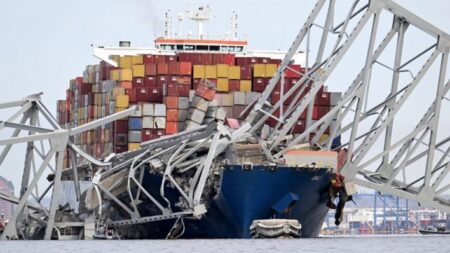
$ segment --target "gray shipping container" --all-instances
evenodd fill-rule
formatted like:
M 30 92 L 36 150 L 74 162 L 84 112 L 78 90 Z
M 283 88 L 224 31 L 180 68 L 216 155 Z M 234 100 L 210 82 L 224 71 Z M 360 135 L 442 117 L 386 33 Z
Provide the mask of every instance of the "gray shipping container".
M 189 114 L 189 110 L 184 110 L 180 109 L 179 111 L 178 109 L 178 120 L 179 122 L 183 122 L 188 119 Z
M 246 96 L 245 92 L 235 92 L 233 93 L 234 101 L 234 105 L 246 105 Z
M 191 104 L 191 108 L 197 109 L 202 111 L 205 112 L 207 111 L 209 105 L 209 101 L 206 100 L 200 97 L 196 96 L 195 96 Z
M 189 98 L 185 97 L 179 97 L 178 100 L 178 109 L 189 109 Z
M 199 124 L 199 123 L 188 120 L 187 122 L 186 120 L 186 125 L 185 130 L 195 128 L 200 126 L 202 124 Z
M 340 92 L 331 92 L 330 95 L 330 104 L 331 106 L 335 106 L 339 104 L 338 103 L 341 101 L 342 93 Z
M 129 131 L 128 134 L 128 142 L 133 142 L 138 143 L 142 141 L 142 135 L 141 131 Z
M 261 96 L 261 94 L 257 92 L 247 92 L 246 95 L 246 104 L 248 105 L 250 104 Z

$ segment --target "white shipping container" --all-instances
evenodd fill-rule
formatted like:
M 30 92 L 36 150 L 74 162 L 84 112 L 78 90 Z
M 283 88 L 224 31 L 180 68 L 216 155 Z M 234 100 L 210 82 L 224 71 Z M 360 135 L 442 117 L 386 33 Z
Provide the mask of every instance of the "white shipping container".
M 185 130 L 196 128 L 200 126 L 202 124 L 199 124 L 199 123 L 188 120 L 187 122 L 186 120 L 186 125 Z
M 197 109 L 202 111 L 205 112 L 207 111 L 209 105 L 209 101 L 206 100 L 200 97 L 196 96 L 195 96 L 191 104 L 191 108 Z
M 142 105 L 136 105 L 137 109 L 131 116 L 132 117 L 142 117 L 143 115 L 142 109 Z
M 190 120 L 196 122 L 200 124 L 202 123 L 204 118 L 205 118 L 205 112 L 197 109 L 193 109 L 195 110 L 192 110 L 192 112 L 190 116 Z
M 147 103 L 142 105 L 143 109 L 142 112 L 143 116 L 154 116 L 154 104 Z
M 221 99 L 221 104 L 219 105 L 226 107 L 232 107 L 233 105 L 234 100 L 233 98 L 233 94 L 222 94 Z
M 166 118 L 164 117 L 155 117 L 154 120 L 155 129 L 165 129 L 166 127 Z
M 189 109 L 189 98 L 185 97 L 179 97 L 178 100 L 178 109 Z
M 142 122 L 142 128 L 147 129 L 151 129 L 155 128 L 154 122 L 154 118 L 152 117 L 143 117 Z
M 155 104 L 154 112 L 154 116 L 159 117 L 165 117 L 166 115 L 166 105 L 164 104 Z

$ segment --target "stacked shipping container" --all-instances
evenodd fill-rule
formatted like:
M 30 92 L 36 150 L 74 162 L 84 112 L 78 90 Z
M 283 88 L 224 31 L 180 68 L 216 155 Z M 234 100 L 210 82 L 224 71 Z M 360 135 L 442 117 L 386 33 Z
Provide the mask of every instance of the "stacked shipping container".
M 82 77 L 78 77 L 71 81 L 65 100 L 58 101 L 58 122 L 67 128 L 83 124 L 125 109 L 135 104 L 140 109 L 130 117 L 97 129 L 89 131 L 75 138 L 75 143 L 94 157 L 101 157 L 113 152 L 119 153 L 138 148 L 141 142 L 151 140 L 161 136 L 174 134 L 189 128 L 216 120 L 225 120 L 225 118 L 239 118 L 246 107 L 259 97 L 277 71 L 280 60 L 252 57 L 237 57 L 233 54 L 180 53 L 174 56 L 159 55 L 113 56 L 113 60 L 119 63 L 117 68 L 102 62 L 98 65 L 87 66 Z M 284 88 L 278 83 L 271 95 L 271 101 L 273 105 L 280 100 L 280 96 L 297 82 L 305 71 L 298 65 L 290 65 L 284 74 Z M 319 119 L 329 111 L 331 106 L 339 100 L 340 94 L 321 90 L 316 97 L 313 110 L 313 120 Z M 303 114 L 292 132 L 298 134 L 304 131 L 306 114 Z M 273 119 L 268 119 L 267 124 L 273 127 L 277 122 Z M 289 104 L 292 100 L 291 96 L 284 104 Z M 66 157 L 65 162 L 67 167 L 69 161 Z M 308 86 L 302 96 L 308 92 Z M 279 116 L 279 112 L 275 112 L 275 116 Z

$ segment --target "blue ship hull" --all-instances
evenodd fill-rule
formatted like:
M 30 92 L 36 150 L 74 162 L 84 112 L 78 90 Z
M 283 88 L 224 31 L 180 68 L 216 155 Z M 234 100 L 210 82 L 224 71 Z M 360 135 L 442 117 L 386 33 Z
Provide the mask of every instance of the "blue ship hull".
M 265 166 L 254 166 L 252 170 L 243 170 L 241 165 L 233 165 L 224 170 L 221 176 L 220 188 L 215 195 L 206 203 L 207 212 L 201 220 L 185 219 L 185 231 L 182 238 L 250 238 L 249 228 L 253 220 L 261 219 L 282 218 L 296 219 L 302 224 L 301 237 L 318 237 L 324 219 L 329 211 L 326 205 L 328 195 L 327 191 L 330 179 L 329 173 L 327 169 L 279 167 L 272 171 Z M 140 225 L 140 238 L 165 238 L 173 225 L 175 220 L 156 222 Z M 161 184 L 161 176 L 157 174 L 146 174 L 144 180 L 146 189 L 154 196 L 159 196 L 159 187 L 154 187 Z M 166 187 L 166 195 L 174 204 L 180 195 L 173 189 Z M 144 209 L 142 213 L 155 214 L 152 209 Z M 281 207 L 283 211 L 277 210 Z

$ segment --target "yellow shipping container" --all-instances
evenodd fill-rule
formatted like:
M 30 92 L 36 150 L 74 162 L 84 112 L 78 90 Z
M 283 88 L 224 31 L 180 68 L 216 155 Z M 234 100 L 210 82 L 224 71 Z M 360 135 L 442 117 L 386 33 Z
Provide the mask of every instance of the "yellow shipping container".
M 205 78 L 209 78 L 213 79 L 217 78 L 217 66 L 215 65 L 206 65 L 205 68 Z
M 110 55 L 110 59 L 111 59 L 117 63 L 119 63 L 120 59 L 120 56 L 116 55 L 112 55 L 111 57 Z
M 139 65 L 133 65 L 132 69 L 132 73 L 133 77 L 145 77 L 145 65 L 141 65 L 143 64 Z
M 240 66 L 229 66 L 228 77 L 229 79 L 238 80 L 240 79 Z
M 116 107 L 115 111 L 118 112 L 120 112 L 125 110 L 128 108 L 122 108 Z
M 217 64 L 217 77 L 220 78 L 228 78 L 229 72 L 229 65 L 225 64 Z
M 110 75 L 110 80 L 117 81 L 120 79 L 120 70 L 118 69 L 114 69 L 116 70 L 111 70 Z
M 128 150 L 131 151 L 136 150 L 140 148 L 140 143 L 128 143 Z
M 252 88 L 252 85 L 251 80 L 241 80 L 240 83 L 240 91 L 243 92 L 251 92 Z
M 222 92 L 228 92 L 229 90 L 229 83 L 228 79 L 224 78 L 218 78 L 217 81 L 217 91 Z
M 113 88 L 113 97 L 115 98 L 120 95 L 125 95 L 125 89 L 121 87 L 117 87 Z
M 132 56 L 132 65 L 138 65 L 143 64 L 143 56 L 141 55 L 134 55 L 136 56 Z
M 193 70 L 193 78 L 206 78 L 205 75 L 205 65 L 194 65 Z
M 266 73 L 266 64 L 254 64 L 253 69 L 253 76 L 256 77 L 265 77 Z
M 277 71 L 278 68 L 276 64 L 266 64 L 265 69 L 265 76 L 268 77 L 273 77 Z
M 120 72 L 120 79 L 118 80 L 123 81 L 132 81 L 133 76 L 132 69 L 121 69 Z
M 325 141 L 329 139 L 329 135 L 328 134 L 324 134 L 321 136 L 320 137 L 318 141 L 320 143 Z
M 132 66 L 132 57 L 130 56 L 121 56 L 119 59 L 119 67 L 121 68 L 125 68 L 130 69 Z
M 116 107 L 121 108 L 127 108 L 129 105 L 129 99 L 128 95 L 120 95 L 116 97 Z

